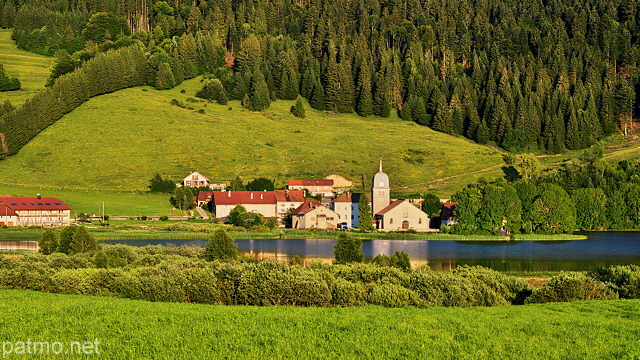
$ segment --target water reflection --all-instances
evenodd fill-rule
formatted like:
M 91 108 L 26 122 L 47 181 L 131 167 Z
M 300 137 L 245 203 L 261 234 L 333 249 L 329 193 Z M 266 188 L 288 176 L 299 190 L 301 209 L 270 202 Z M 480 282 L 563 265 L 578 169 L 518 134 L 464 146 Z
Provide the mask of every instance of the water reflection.
M 532 271 L 589 270 L 599 266 L 605 266 L 615 264 L 640 264 L 640 232 L 616 232 L 614 233 L 588 233 L 588 240 L 564 241 L 438 241 L 385 240 L 363 241 L 363 252 L 369 260 L 379 253 L 391 256 L 397 251 L 404 251 L 408 253 L 414 268 L 427 264 L 434 270 L 449 270 L 460 264 L 487 266 L 500 271 Z M 336 240 L 320 239 L 257 239 L 253 240 L 235 240 L 241 253 L 263 259 L 277 259 L 283 261 L 291 261 L 297 254 L 305 264 L 314 261 L 331 262 L 333 258 L 333 247 Z M 120 243 L 138 246 L 161 244 L 187 245 L 204 247 L 207 242 L 203 240 L 146 240 L 104 241 L 104 243 Z

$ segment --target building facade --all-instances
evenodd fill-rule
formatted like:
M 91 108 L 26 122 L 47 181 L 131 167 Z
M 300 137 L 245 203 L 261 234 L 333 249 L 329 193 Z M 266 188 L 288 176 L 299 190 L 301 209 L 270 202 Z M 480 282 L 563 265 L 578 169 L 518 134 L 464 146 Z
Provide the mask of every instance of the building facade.
M 297 229 L 335 229 L 340 220 L 340 216 L 332 210 L 324 206 L 319 201 L 306 201 L 292 212 L 292 228 Z
M 71 222 L 70 209 L 64 202 L 52 197 L 0 197 L 0 225 L 15 226 L 69 226 Z
M 369 194 L 351 193 L 342 193 L 331 203 L 331 209 L 337 213 L 340 217 L 340 222 L 338 227 L 343 228 L 358 228 L 359 201 L 361 196 L 371 197 Z
M 216 184 L 210 183 L 209 179 L 203 175 L 196 171 L 197 172 L 193 172 L 183 179 L 181 183 L 175 185 L 178 186 L 193 187 L 207 187 L 213 190 L 225 190 L 226 186 L 225 184 Z
M 287 189 L 292 190 L 307 190 L 311 195 L 315 195 L 330 196 L 330 197 L 334 196 L 333 187 L 334 183 L 332 179 L 306 179 L 304 180 L 289 180 Z
M 221 191 L 211 192 L 210 207 L 211 211 L 218 218 L 226 218 L 232 209 L 237 205 L 242 205 L 249 212 L 256 212 L 268 218 L 275 217 L 281 218 L 285 215 L 289 209 L 294 209 L 300 206 L 305 200 L 303 191 L 276 190 L 274 191 Z M 202 200 L 206 200 L 205 194 Z M 198 201 L 200 204 L 200 197 Z

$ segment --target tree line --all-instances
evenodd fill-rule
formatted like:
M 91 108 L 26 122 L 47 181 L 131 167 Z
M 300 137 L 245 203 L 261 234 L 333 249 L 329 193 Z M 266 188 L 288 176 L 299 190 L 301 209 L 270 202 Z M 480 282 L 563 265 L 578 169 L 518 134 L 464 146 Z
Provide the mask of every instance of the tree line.
M 457 224 L 450 227 L 442 226 L 443 231 L 454 233 L 469 234 L 485 233 L 498 234 L 502 229 L 514 233 L 569 233 L 575 230 L 591 231 L 614 230 L 637 230 L 640 223 L 640 161 L 621 161 L 615 164 L 608 163 L 602 159 L 603 144 L 599 143 L 594 148 L 586 150 L 580 159 L 563 164 L 559 167 L 551 169 L 543 169 L 533 155 L 524 155 L 519 158 L 507 159 L 508 165 L 505 169 L 508 177 L 492 182 L 482 181 L 472 184 L 453 195 L 451 200 L 457 202 L 454 214 Z
M 69 3 L 62 0 L 44 3 L 2 0 L 0 11 L 0 25 L 13 28 L 19 46 L 43 48 L 50 44 L 49 53 L 65 48 L 67 52 L 81 51 L 88 41 L 104 50 L 135 41 L 145 45 L 150 61 L 147 82 L 163 90 L 199 73 L 210 73 L 220 80 L 227 98 L 238 100 L 252 110 L 264 110 L 274 99 L 293 99 L 302 94 L 315 109 L 386 117 L 395 108 L 402 118 L 449 134 L 465 136 L 481 143 L 491 142 L 515 152 L 534 147 L 554 152 L 588 147 L 608 134 L 626 130 L 639 111 L 637 60 L 640 54 L 637 4 L 631 0 L 547 1 L 490 0 L 482 3 L 454 0 L 437 3 L 412 0 L 367 1 L 363 0 L 255 1 L 190 2 L 90 0 Z M 41 42 L 34 46 L 19 39 L 32 37 Z

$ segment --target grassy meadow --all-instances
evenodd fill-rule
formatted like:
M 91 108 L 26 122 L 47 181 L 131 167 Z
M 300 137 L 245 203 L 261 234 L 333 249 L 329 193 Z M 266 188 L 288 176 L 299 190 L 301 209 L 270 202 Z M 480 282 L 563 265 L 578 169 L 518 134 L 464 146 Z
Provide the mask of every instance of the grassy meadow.
M 159 91 L 149 87 L 136 87 L 93 98 L 41 133 L 17 154 L 0 163 L 0 184 L 28 189 L 45 188 L 65 190 L 144 191 L 154 173 L 159 172 L 178 180 L 196 169 L 214 181 L 231 181 L 237 174 L 249 179 L 261 176 L 275 179 L 278 186 L 290 179 L 321 176 L 336 172 L 360 183 L 363 175 L 367 183 L 377 170 L 380 156 L 384 158 L 384 170 L 390 175 L 392 189 L 400 192 L 432 190 L 444 197 L 481 176 L 500 175 L 501 152 L 461 138 L 452 137 L 400 119 L 395 116 L 388 119 L 358 117 L 352 114 L 330 114 L 313 110 L 307 106 L 308 119 L 298 119 L 288 113 L 293 101 L 275 101 L 267 111 L 252 113 L 233 101 L 225 106 L 202 102 L 192 103 L 187 101 L 203 85 L 197 77 L 171 90 Z M 198 110 L 204 110 L 204 114 L 170 105 L 170 100 L 174 98 Z M 455 175 L 472 173 L 488 168 L 492 170 L 459 177 Z
M 99 341 L 98 350 L 103 358 L 143 358 L 176 359 L 228 358 L 232 359 L 287 358 L 293 359 L 362 358 L 452 359 L 457 358 L 492 359 L 498 358 L 511 359 L 573 358 L 578 359 L 634 359 L 640 357 L 640 300 L 596 301 L 482 308 L 435 308 L 427 309 L 405 308 L 395 309 L 371 306 L 347 308 L 257 307 L 199 305 L 171 303 L 156 303 L 123 299 L 51 294 L 26 291 L 0 290 L 0 303 L 4 304 L 0 337 L 3 342 L 34 341 L 61 342 L 66 345 L 73 341 Z M 5 354 L 7 358 L 16 358 L 15 354 Z
M 23 103 L 38 91 L 43 88 L 50 73 L 48 66 L 51 62 L 51 58 L 17 49 L 15 43 L 11 38 L 11 29 L 0 29 L 0 63 L 4 66 L 6 73 L 20 80 L 22 88 L 16 91 L 10 91 L 0 92 L 0 102 L 4 103 L 7 98 L 15 106 Z

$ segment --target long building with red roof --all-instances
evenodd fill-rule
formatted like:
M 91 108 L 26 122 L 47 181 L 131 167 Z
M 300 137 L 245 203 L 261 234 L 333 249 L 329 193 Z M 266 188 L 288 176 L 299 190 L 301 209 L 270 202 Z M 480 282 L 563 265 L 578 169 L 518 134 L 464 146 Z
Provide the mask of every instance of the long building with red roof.
M 0 196 L 0 226 L 69 226 L 71 221 L 70 212 L 70 207 L 60 200 L 53 197 L 18 197 Z
M 274 217 L 283 217 L 289 209 L 294 209 L 301 205 L 305 200 L 304 191 L 274 190 L 276 191 L 217 191 L 211 193 L 211 210 L 217 218 L 226 218 L 232 209 L 237 205 L 242 205 L 249 212 L 255 212 L 269 218 Z

